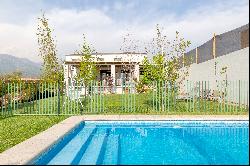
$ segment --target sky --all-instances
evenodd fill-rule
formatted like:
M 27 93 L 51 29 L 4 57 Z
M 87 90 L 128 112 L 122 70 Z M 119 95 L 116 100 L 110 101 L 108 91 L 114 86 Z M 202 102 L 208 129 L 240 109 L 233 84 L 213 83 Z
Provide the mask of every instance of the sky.
M 156 24 L 162 27 L 164 35 L 166 35 L 169 40 L 173 40 L 175 35 L 175 31 L 179 31 L 184 38 L 192 43 L 188 50 L 197 47 L 212 38 L 213 33 L 220 34 L 249 23 L 249 0 L 210 0 L 206 1 L 202 0 L 0 0 L 0 54 L 10 54 L 19 57 L 27 58 L 38 63 L 41 59 L 38 55 L 38 48 L 36 32 L 37 32 L 38 17 L 44 12 L 49 21 L 49 25 L 53 30 L 53 35 L 55 39 L 59 56 L 63 59 L 64 55 L 74 53 L 79 47 L 83 39 L 82 35 L 85 34 L 86 38 L 93 46 L 97 52 L 120 52 L 124 36 L 128 33 L 135 39 L 140 41 L 141 45 L 151 41 L 156 32 Z M 141 46 L 140 52 L 144 52 Z

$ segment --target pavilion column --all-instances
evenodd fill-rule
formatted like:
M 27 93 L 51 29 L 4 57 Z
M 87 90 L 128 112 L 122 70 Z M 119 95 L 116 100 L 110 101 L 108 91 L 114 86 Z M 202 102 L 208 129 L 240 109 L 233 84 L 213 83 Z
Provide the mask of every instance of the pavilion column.
M 140 76 L 139 69 L 139 65 L 135 65 L 134 76 L 137 80 L 138 82 L 139 80 L 139 74 Z
M 66 64 L 64 66 L 64 80 L 66 87 L 66 94 L 68 97 L 68 93 L 69 81 L 69 66 L 70 65 Z
M 113 80 L 113 85 L 115 85 L 115 78 L 116 80 L 115 75 L 116 75 L 115 70 L 115 65 L 111 65 L 111 76 Z

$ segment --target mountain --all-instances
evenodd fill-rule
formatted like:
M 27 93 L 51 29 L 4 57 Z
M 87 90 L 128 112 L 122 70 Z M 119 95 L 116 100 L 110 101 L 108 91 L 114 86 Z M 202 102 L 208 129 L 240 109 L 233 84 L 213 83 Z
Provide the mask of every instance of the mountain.
M 30 77 L 35 78 L 39 76 L 41 72 L 40 70 L 41 68 L 41 64 L 39 63 L 34 62 L 29 60 L 25 58 L 19 58 L 12 55 L 4 54 L 0 54 L 0 74 L 5 74 L 10 73 L 16 71 L 21 71 L 23 77 Z

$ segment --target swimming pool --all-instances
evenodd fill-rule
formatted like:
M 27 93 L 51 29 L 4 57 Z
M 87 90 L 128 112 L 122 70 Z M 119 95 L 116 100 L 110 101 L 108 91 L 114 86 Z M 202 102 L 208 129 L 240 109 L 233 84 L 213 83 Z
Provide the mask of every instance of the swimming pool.
M 111 164 L 249 164 L 249 121 L 86 121 L 81 123 L 42 154 L 35 158 L 29 163 L 38 165 L 43 164 L 51 165 L 56 164 L 104 164 L 102 165 Z

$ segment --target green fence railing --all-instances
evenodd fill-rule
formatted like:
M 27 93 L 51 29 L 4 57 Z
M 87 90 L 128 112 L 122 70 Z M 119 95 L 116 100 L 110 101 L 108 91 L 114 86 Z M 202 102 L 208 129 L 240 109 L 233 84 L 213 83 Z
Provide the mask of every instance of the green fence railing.
M 150 86 L 146 87 L 143 93 L 139 93 L 135 83 L 125 83 L 120 86 L 109 86 L 102 82 L 91 82 L 89 86 L 85 87 L 82 82 L 73 82 L 72 85 L 65 85 L 56 82 L 52 83 L 44 82 L 2 82 L 0 86 L 0 114 L 2 117 L 16 115 L 69 115 L 92 114 L 173 114 L 182 113 L 186 114 L 209 113 L 223 114 L 230 113 L 246 113 L 249 109 L 249 86 L 248 81 L 216 81 L 212 82 L 206 81 L 188 81 L 181 84 L 172 83 L 168 81 L 155 82 Z

